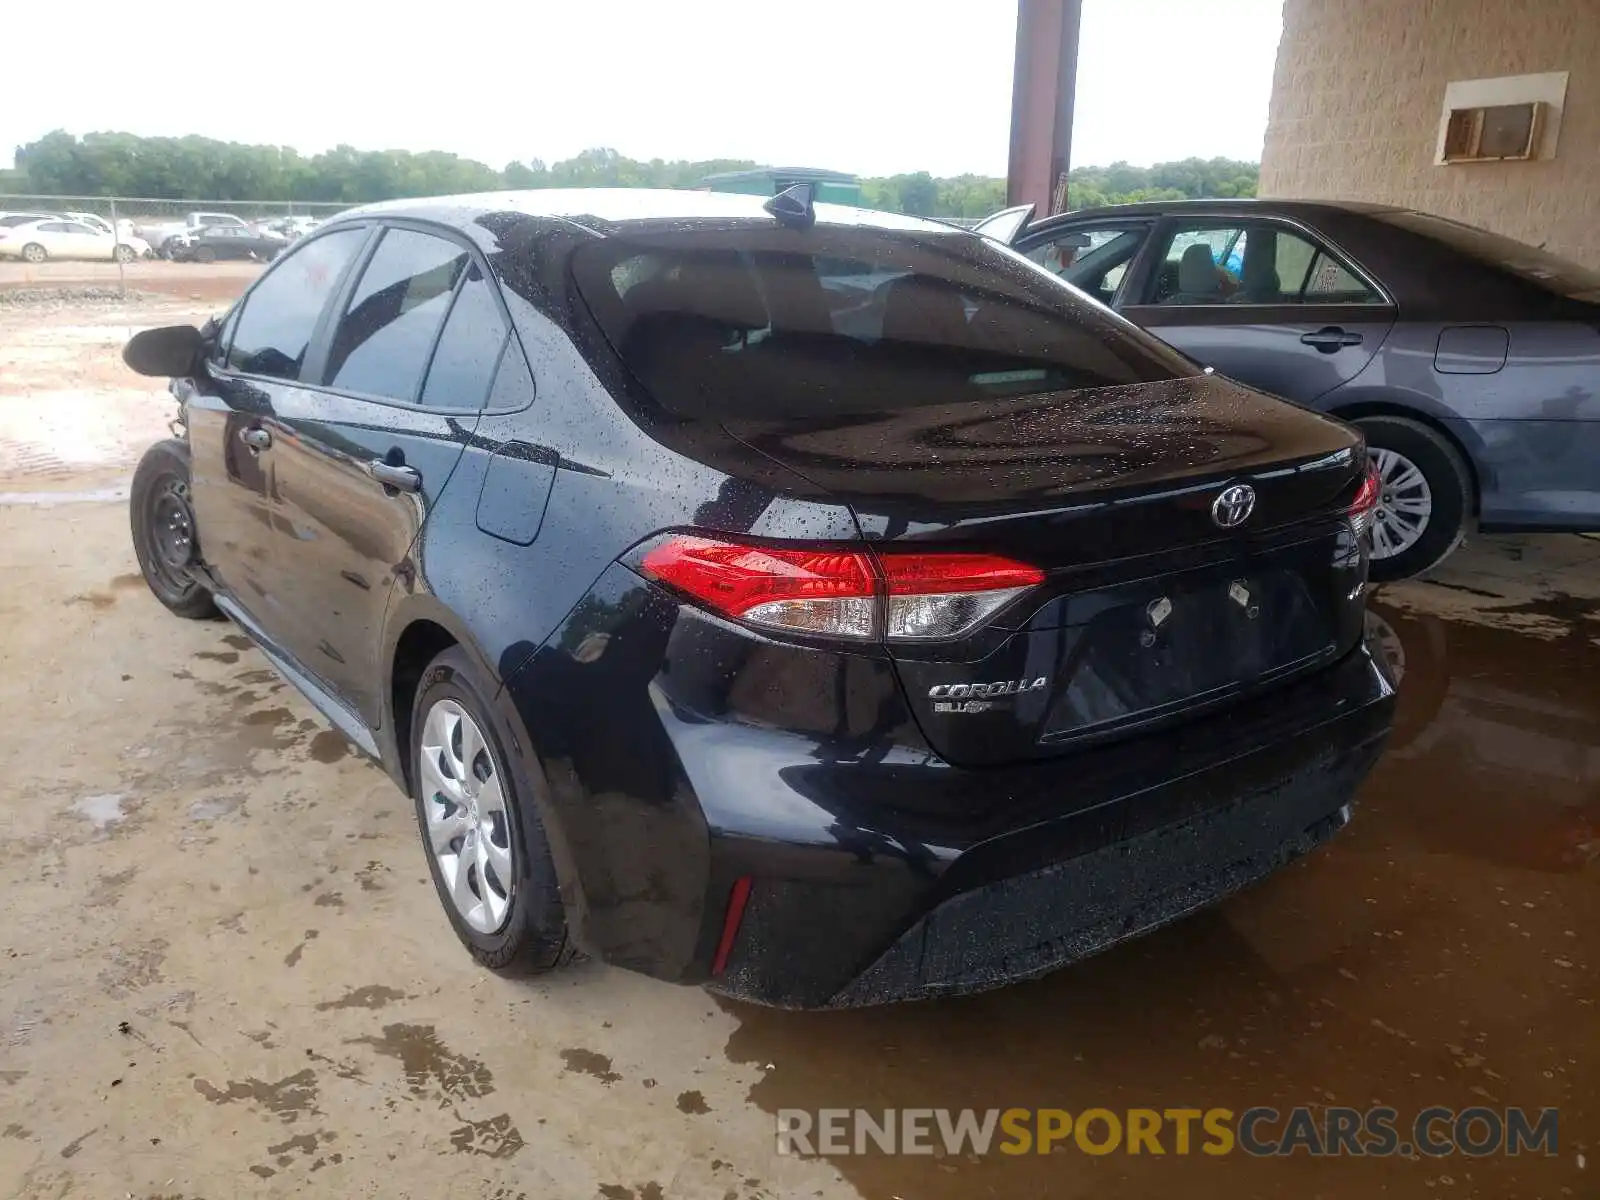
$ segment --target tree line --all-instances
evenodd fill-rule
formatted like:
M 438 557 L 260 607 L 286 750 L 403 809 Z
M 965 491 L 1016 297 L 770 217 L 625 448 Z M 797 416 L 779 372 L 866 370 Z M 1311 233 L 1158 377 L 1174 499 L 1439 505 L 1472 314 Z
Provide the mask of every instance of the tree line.
M 58 130 L 16 149 L 15 168 L 0 171 L 0 193 L 246 201 L 360 203 L 386 199 L 513 188 L 578 187 L 693 187 L 709 174 L 758 168 L 754 160 L 636 160 L 606 148 L 588 149 L 571 158 L 548 164 L 539 159 L 510 162 L 500 169 L 447 152 L 365 151 L 344 145 L 308 157 L 289 147 L 244 144 L 199 137 L 142 137 L 113 131 L 75 136 Z M 1254 196 L 1259 165 L 1230 159 L 1191 159 L 1143 168 L 1119 162 L 1107 167 L 1077 167 L 1069 173 L 1068 202 L 1071 209 L 1150 199 Z M 976 174 L 942 177 L 916 172 L 862 179 L 862 201 L 867 207 L 927 216 L 981 217 L 1005 206 L 1005 180 Z

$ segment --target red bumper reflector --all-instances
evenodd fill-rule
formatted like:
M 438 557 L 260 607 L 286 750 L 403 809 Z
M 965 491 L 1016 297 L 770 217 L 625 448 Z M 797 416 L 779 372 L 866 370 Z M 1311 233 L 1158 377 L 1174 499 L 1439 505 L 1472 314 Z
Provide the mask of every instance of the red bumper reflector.
M 745 876 L 736 880 L 731 889 L 721 936 L 712 966 L 712 976 L 721 975 L 725 969 L 738 933 L 751 887 L 751 877 Z

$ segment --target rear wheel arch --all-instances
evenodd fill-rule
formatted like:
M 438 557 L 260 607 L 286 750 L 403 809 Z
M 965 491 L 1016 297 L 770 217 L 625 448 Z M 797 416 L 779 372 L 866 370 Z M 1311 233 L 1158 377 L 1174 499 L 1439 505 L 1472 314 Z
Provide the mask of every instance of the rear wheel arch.
M 1341 404 L 1328 409 L 1328 414 L 1353 423 L 1367 417 L 1386 416 L 1410 421 L 1427 428 L 1447 441 L 1459 456 L 1466 469 L 1471 489 L 1471 513 L 1478 516 L 1483 485 L 1476 456 L 1446 424 L 1431 414 L 1400 402 L 1375 399 Z
M 450 611 L 429 595 L 408 596 L 408 609 L 398 616 L 391 611 L 392 644 L 386 656 L 389 674 L 385 697 L 388 736 L 381 743 L 392 748 L 393 758 L 385 761 L 386 769 L 407 795 L 416 795 L 411 749 L 417 696 L 428 666 L 447 649 L 459 646 L 494 693 L 484 695 L 509 757 L 507 767 L 518 773 L 545 829 L 562 893 L 566 897 L 576 933 L 586 909 L 575 859 L 562 821 L 550 802 L 549 782 L 534 745 L 503 684 L 501 675 Z
M 460 644 L 459 639 L 445 627 L 427 618 L 420 618 L 409 623 L 400 634 L 389 658 L 390 672 L 388 692 L 390 724 L 401 779 L 409 793 L 413 782 L 409 751 L 417 690 L 428 664 L 446 649 Z

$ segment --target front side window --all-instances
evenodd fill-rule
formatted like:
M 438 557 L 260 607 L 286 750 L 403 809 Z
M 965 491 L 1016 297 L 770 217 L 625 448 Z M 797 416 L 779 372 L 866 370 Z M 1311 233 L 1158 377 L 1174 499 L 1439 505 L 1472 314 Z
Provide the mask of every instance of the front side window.
M 326 384 L 340 390 L 408 402 L 414 400 L 459 279 L 469 261 L 467 249 L 454 241 L 407 229 L 389 228 L 366 266 L 334 333 L 325 374 Z
M 228 352 L 227 363 L 232 370 L 287 380 L 299 380 L 306 353 L 318 320 L 368 233 L 365 228 L 341 229 L 310 241 L 278 261 L 244 299 Z
M 1060 234 L 1027 250 L 1027 256 L 1065 281 L 1094 296 L 1107 306 L 1112 303 L 1126 276 L 1127 271 L 1147 236 L 1148 226 L 1113 226 L 1099 229 L 1078 227 Z
M 608 239 L 580 249 L 574 257 L 574 279 L 613 348 L 662 407 L 681 416 L 784 416 L 887 411 L 1170 379 L 1194 373 L 1190 366 L 1164 346 L 1034 269 L 990 240 L 960 232 L 911 234 L 866 228 L 817 228 L 801 239 L 765 229 L 720 236 L 715 244 L 669 233 Z

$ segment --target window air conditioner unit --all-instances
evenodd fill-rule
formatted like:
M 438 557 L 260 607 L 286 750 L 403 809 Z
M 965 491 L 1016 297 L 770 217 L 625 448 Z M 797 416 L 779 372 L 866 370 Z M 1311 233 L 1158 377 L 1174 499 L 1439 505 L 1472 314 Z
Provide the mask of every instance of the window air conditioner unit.
M 1449 110 L 1442 160 L 1446 163 L 1490 162 L 1529 160 L 1536 157 L 1543 121 L 1544 101 L 1535 101 L 1521 104 L 1459 108 Z

